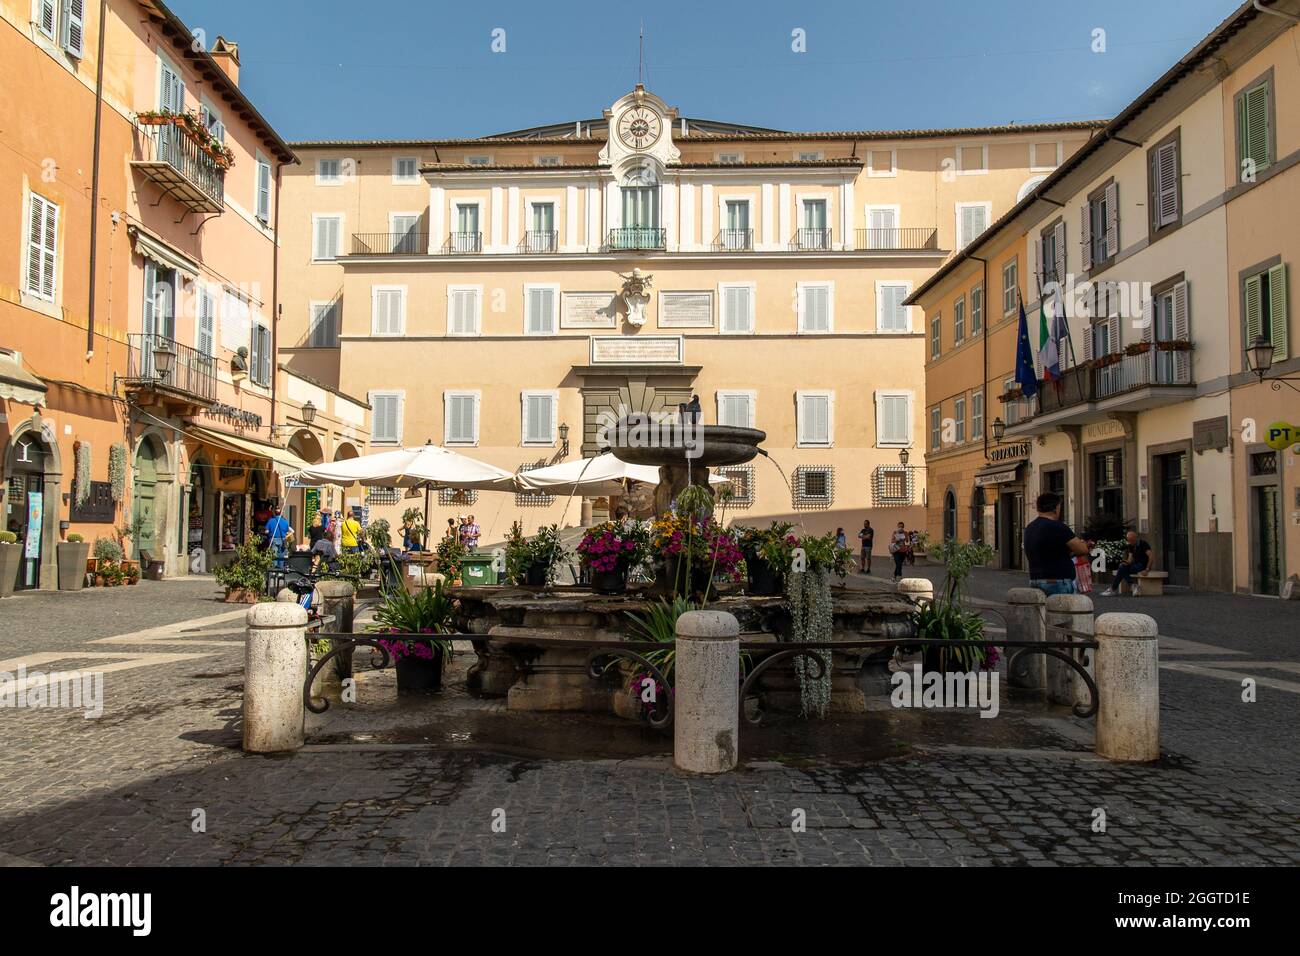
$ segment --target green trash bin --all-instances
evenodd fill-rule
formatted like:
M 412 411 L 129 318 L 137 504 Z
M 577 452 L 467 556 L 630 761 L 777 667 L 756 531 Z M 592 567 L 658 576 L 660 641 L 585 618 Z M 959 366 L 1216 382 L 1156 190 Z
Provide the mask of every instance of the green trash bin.
M 461 570 L 461 576 L 462 584 L 466 586 L 475 585 L 494 585 L 499 583 L 495 566 L 495 556 L 488 554 L 472 554 L 462 559 Z

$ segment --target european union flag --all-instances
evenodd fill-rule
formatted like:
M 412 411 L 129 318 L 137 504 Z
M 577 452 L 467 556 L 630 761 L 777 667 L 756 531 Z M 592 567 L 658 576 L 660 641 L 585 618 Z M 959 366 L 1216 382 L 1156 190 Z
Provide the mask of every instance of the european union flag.
M 1019 325 L 1018 329 L 1015 380 L 1021 387 L 1021 394 L 1026 397 L 1033 397 L 1038 392 L 1038 383 L 1034 362 L 1034 351 L 1030 341 L 1025 310 L 1022 299 L 1019 306 Z

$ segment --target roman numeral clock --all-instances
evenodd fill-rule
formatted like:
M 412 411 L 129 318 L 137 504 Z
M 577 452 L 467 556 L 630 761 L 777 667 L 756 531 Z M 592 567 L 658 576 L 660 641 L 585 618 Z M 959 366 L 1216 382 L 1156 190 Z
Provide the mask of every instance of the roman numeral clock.
M 663 122 L 658 113 L 645 106 L 634 106 L 620 113 L 616 125 L 617 134 L 621 142 L 631 149 L 639 151 L 646 149 L 657 141 L 662 130 Z

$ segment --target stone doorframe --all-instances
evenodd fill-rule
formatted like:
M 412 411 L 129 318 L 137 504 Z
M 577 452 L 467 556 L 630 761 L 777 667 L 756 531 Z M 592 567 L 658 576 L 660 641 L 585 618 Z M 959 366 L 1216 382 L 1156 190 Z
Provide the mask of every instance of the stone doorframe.
M 176 473 L 180 430 L 147 424 L 133 437 L 129 459 L 133 473 L 140 451 L 145 441 L 156 441 L 161 447 L 163 454 L 155 460 L 157 472 L 155 499 L 155 538 L 159 552 L 153 558 L 164 561 L 164 575 L 177 575 L 179 558 L 176 553 L 176 544 L 179 539 L 177 491 Z M 123 512 L 124 519 L 130 524 L 134 514 L 134 476 L 131 477 L 132 500 Z M 136 543 L 132 540 L 130 544 L 133 549 Z
M 47 450 L 47 467 L 43 473 L 42 496 L 41 558 L 38 590 L 58 590 L 58 573 L 57 548 L 63 503 L 61 487 L 62 479 L 62 465 L 58 442 L 56 436 L 49 440 L 42 434 L 42 424 L 39 413 L 35 412 L 12 427 L 9 442 L 5 449 L 4 463 L 7 464 L 19 438 L 29 432 L 33 433 Z
M 1147 446 L 1146 453 L 1148 484 L 1148 505 L 1149 521 L 1148 540 L 1161 562 L 1160 570 L 1169 571 L 1164 565 L 1164 543 L 1163 508 L 1157 506 L 1156 493 L 1162 488 L 1163 472 L 1157 465 L 1157 457 L 1181 452 L 1185 454 L 1187 463 L 1188 545 L 1188 588 L 1192 583 L 1192 569 L 1195 565 L 1196 555 L 1195 488 L 1194 462 L 1192 442 L 1188 439 L 1179 441 Z
M 1274 486 L 1278 489 L 1279 501 L 1278 538 L 1279 588 L 1285 583 L 1287 573 L 1286 554 L 1285 487 L 1283 480 L 1285 451 L 1280 451 L 1262 443 L 1246 445 L 1242 463 L 1244 471 L 1246 489 L 1245 504 L 1248 522 L 1247 558 L 1249 571 L 1248 594 L 1262 594 L 1260 567 L 1255 558 L 1259 535 L 1258 515 L 1254 505 L 1254 489 L 1260 487 Z M 1274 475 L 1254 476 L 1251 472 L 1252 455 L 1270 452 L 1277 455 L 1277 466 Z

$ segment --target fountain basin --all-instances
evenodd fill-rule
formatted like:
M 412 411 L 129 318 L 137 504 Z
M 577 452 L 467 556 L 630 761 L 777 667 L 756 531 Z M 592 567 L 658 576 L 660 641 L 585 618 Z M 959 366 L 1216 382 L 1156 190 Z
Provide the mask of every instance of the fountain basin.
M 758 447 L 766 438 L 765 432 L 757 429 L 720 425 L 643 423 L 635 418 L 620 419 L 618 428 L 609 433 L 610 451 L 618 459 L 628 463 L 653 466 L 685 466 L 689 463 L 694 469 L 747 463 L 758 454 Z

